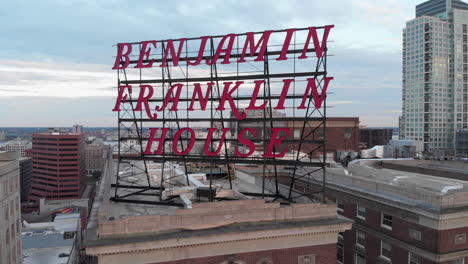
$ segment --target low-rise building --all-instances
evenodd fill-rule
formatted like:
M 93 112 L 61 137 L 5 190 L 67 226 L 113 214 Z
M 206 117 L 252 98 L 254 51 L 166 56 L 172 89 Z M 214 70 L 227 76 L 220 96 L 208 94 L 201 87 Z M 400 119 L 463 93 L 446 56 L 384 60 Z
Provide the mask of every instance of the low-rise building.
M 85 145 L 85 163 L 86 173 L 91 174 L 97 171 L 102 171 L 105 161 L 110 151 L 109 146 L 103 143 L 102 139 L 96 139 L 90 142 L 88 140 Z
M 28 199 L 30 190 L 31 190 L 32 177 L 33 167 L 32 158 L 30 157 L 24 157 L 19 159 L 20 171 L 20 184 L 21 202 L 26 202 Z
M 12 152 L 0 152 L 0 263 L 17 264 L 21 263 L 21 242 L 20 238 L 21 232 L 21 225 L 20 220 L 21 216 L 20 205 L 20 181 L 19 152 L 16 151 Z
M 366 145 L 368 147 L 366 148 L 371 148 L 377 145 L 385 145 L 389 144 L 390 140 L 392 139 L 393 129 L 385 128 L 360 128 L 360 137 L 359 142 Z
M 71 264 L 78 263 L 79 259 L 79 253 L 81 237 L 81 217 L 79 211 L 70 209 L 71 210 L 62 210 L 56 213 L 52 222 L 37 223 L 31 224 L 24 222 L 25 226 L 21 234 L 23 249 L 23 264 Z
M 246 134 L 250 138 L 260 140 L 269 138 L 271 127 L 280 128 L 288 128 L 291 132 L 289 136 L 279 133 L 287 139 L 294 139 L 298 141 L 301 137 L 305 140 L 300 144 L 301 152 L 308 153 L 317 149 L 319 145 L 310 141 L 326 139 L 327 145 L 327 157 L 337 160 L 342 154 L 342 152 L 346 152 L 345 156 L 350 155 L 350 156 L 357 155 L 359 148 L 359 117 L 327 117 L 325 121 L 326 123 L 326 135 L 323 134 L 323 120 L 318 120 L 308 121 L 304 127 L 304 121 L 293 121 L 287 120 L 288 116 L 284 113 L 277 111 L 273 111 L 272 114 L 274 118 L 282 118 L 284 121 L 276 121 L 272 124 L 265 124 L 261 121 L 256 122 L 251 120 L 236 120 L 228 123 L 232 134 L 235 135 L 244 128 L 250 128 L 255 130 L 256 136 Z M 246 110 L 240 109 L 241 112 L 245 112 L 248 118 L 262 120 L 265 116 L 264 110 Z M 288 150 L 295 151 L 299 148 L 299 144 L 297 143 L 288 143 Z M 256 144 L 256 149 L 260 150 L 264 147 L 263 144 Z M 234 118 L 233 114 L 231 112 L 231 118 Z M 315 155 L 321 155 L 318 151 Z
M 25 151 L 32 148 L 32 144 L 31 141 L 22 139 L 20 138 L 16 138 L 16 139 L 8 141 L 3 147 L 3 150 L 8 151 L 19 151 L 21 157 L 25 157 L 26 156 Z

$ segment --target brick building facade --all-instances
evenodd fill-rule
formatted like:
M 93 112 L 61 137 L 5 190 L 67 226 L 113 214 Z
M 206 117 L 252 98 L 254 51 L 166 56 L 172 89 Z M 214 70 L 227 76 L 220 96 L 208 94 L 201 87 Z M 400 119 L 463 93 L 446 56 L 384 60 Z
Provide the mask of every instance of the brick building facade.
M 323 126 L 321 121 L 309 121 L 305 127 L 303 135 L 309 135 L 303 138 L 306 140 L 313 141 L 326 139 L 328 157 L 332 157 L 336 160 L 338 151 L 344 151 L 359 152 L 359 146 L 360 135 L 359 126 L 359 117 L 328 117 L 326 120 L 326 135 L 323 135 L 322 128 Z M 238 120 L 229 124 L 232 133 L 235 134 L 245 128 L 253 128 L 256 132 L 256 137 L 247 133 L 249 138 L 259 140 L 270 137 L 271 124 L 267 124 L 264 128 L 263 122 L 255 122 Z M 302 130 L 304 125 L 304 121 L 276 121 L 272 126 L 276 128 L 289 128 L 291 133 L 289 137 L 284 133 L 278 134 L 286 139 L 294 139 L 298 140 L 301 136 Z M 307 153 L 317 148 L 318 145 L 313 143 L 304 141 L 301 145 L 301 152 Z M 263 111 L 246 111 L 248 118 L 263 118 Z M 273 116 L 279 118 L 287 119 L 286 114 L 275 111 L 273 111 Z M 298 143 L 294 144 L 287 144 L 288 150 L 298 150 Z M 263 144 L 256 144 L 257 151 L 263 149 Z
M 102 171 L 105 161 L 110 152 L 110 148 L 103 143 L 101 139 L 96 139 L 91 142 L 86 142 L 84 149 L 85 149 L 85 165 L 86 173 L 91 174 L 97 171 Z
M 380 128 L 361 128 L 360 131 L 360 137 L 359 142 L 366 146 L 366 148 L 371 148 L 377 145 L 385 145 L 389 144 L 389 143 L 392 138 L 393 131 L 392 129 Z
M 19 152 L 15 151 L 0 151 L 0 263 L 17 264 L 22 263 L 21 244 L 21 222 L 20 199 L 20 177 L 19 156 Z
M 331 244 L 305 247 L 282 249 L 278 249 L 263 251 L 258 251 L 227 255 L 215 256 L 192 259 L 174 261 L 158 263 L 159 264 L 282 264 L 286 263 L 311 264 L 326 264 L 335 263 L 336 259 L 336 249 L 337 251 L 336 243 Z
M 68 199 L 79 198 L 85 185 L 85 174 L 84 139 L 83 134 L 77 134 L 58 132 L 51 132 L 49 133 L 43 133 L 33 134 L 33 146 L 32 150 L 33 166 L 33 179 L 29 199 L 36 202 L 41 198 L 52 199 Z
M 400 263 L 423 264 L 437 263 L 452 264 L 462 264 L 468 262 L 468 182 L 457 180 L 382 168 L 381 161 L 371 161 L 356 161 L 349 165 L 348 174 L 330 168 L 328 174 L 328 185 L 327 194 L 329 199 L 336 202 L 340 214 L 355 221 L 353 228 L 342 233 L 337 247 L 340 263 Z
M 335 158 L 337 151 L 350 151 L 359 152 L 359 117 L 328 117 L 326 121 L 326 131 L 327 153 Z M 319 125 L 319 121 L 310 121 L 306 127 L 304 133 L 306 135 L 311 134 L 304 139 L 309 140 L 320 140 L 325 139 L 319 128 L 315 134 L 311 132 Z M 304 122 L 296 122 L 288 121 L 285 126 L 293 129 L 293 136 L 299 136 Z M 304 143 L 301 148 L 301 151 L 308 152 L 316 148 L 318 146 L 311 143 Z M 292 149 L 296 149 L 295 146 L 291 146 Z

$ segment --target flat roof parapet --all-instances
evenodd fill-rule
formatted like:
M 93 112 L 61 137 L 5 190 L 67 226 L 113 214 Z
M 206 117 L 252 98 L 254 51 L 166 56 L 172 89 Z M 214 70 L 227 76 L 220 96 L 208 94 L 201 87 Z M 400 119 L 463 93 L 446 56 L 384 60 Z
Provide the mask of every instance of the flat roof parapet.
M 175 215 L 151 215 L 131 216 L 120 220 L 99 222 L 99 233 L 101 238 L 125 236 L 145 235 L 151 233 L 174 232 L 180 230 L 199 230 L 244 223 L 285 222 L 336 218 L 336 204 L 321 204 L 317 203 L 305 204 L 295 204 L 283 206 L 278 203 L 267 203 L 263 200 L 244 200 L 240 201 L 227 201 L 212 203 L 205 203 L 193 204 L 193 209 L 177 209 Z
M 329 169 L 327 172 L 327 183 L 344 189 L 351 189 L 363 193 L 363 195 L 369 195 L 382 198 L 382 199 L 411 207 L 416 207 L 439 211 L 443 209 L 464 207 L 468 206 L 468 182 L 454 179 L 430 176 L 430 175 L 383 168 L 380 165 L 387 160 L 357 160 L 350 163 L 346 172 L 342 169 Z

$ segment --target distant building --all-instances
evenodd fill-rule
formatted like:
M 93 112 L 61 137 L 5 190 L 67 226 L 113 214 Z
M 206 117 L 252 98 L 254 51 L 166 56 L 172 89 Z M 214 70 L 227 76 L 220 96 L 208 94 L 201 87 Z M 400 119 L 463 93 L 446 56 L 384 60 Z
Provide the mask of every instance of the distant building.
M 83 127 L 84 126 L 80 125 L 76 124 L 77 125 L 73 125 L 72 129 L 72 133 L 82 133 L 84 132 Z
M 30 157 L 24 157 L 19 159 L 20 171 L 20 184 L 21 202 L 26 202 L 28 199 L 31 188 L 32 179 L 33 165 L 32 158 Z
M 37 203 L 40 198 L 53 199 L 68 199 L 79 198 L 85 186 L 85 166 L 84 143 L 84 134 L 68 133 L 55 129 L 50 129 L 48 133 L 43 133 L 33 134 L 33 150 L 32 154 L 33 158 L 33 180 L 29 199 Z
M 90 142 L 86 142 L 85 147 L 85 163 L 86 173 L 90 174 L 96 171 L 101 171 L 104 165 L 106 159 L 110 152 L 110 148 L 99 139 L 97 139 Z
M 456 150 L 456 157 L 461 158 L 468 158 L 468 129 L 463 129 L 465 130 L 460 130 L 456 132 L 455 148 Z
M 392 129 L 382 128 L 360 128 L 360 138 L 359 142 L 364 144 L 368 147 L 366 148 L 371 148 L 377 145 L 387 145 L 390 141 L 392 138 L 393 131 Z
M 458 0 L 430 0 L 416 6 L 416 18 L 406 22 L 406 26 L 403 31 L 403 68 L 402 115 L 400 125 L 400 139 L 414 140 L 422 143 L 426 153 L 434 153 L 436 149 L 440 149 L 438 156 L 450 156 L 448 149 L 454 149 L 455 131 L 468 128 L 468 4 Z
M 4 130 L 3 130 L 1 131 L 0 132 L 0 141 L 5 141 L 6 139 L 6 134 Z
M 24 154 L 25 152 L 24 157 L 32 157 L 32 148 L 28 148 L 30 149 L 26 149 L 24 152 Z
M 0 263 L 17 264 L 22 263 L 21 254 L 21 242 L 20 240 L 21 230 L 20 192 L 20 183 L 19 152 L 0 152 Z
M 23 264 L 42 264 L 46 263 L 51 264 L 72 264 L 79 263 L 79 258 L 81 230 L 81 220 L 80 211 L 73 208 L 64 208 L 54 214 L 53 222 L 37 223 L 32 224 L 26 223 L 21 236 L 23 251 Z
M 360 157 L 364 159 L 381 158 L 416 158 L 422 152 L 423 148 L 421 143 L 416 141 L 410 140 L 390 140 L 389 144 L 385 145 L 377 145 L 369 149 L 364 149 L 360 151 Z
M 327 117 L 326 122 L 327 156 L 334 159 L 337 159 L 337 153 L 344 151 L 358 153 L 359 149 L 359 117 Z M 257 122 L 237 120 L 229 124 L 231 132 L 234 135 L 244 128 L 251 128 L 256 129 L 257 139 L 262 138 L 267 135 L 268 131 L 264 132 L 264 129 L 271 130 L 271 126 L 267 126 L 264 128 L 263 122 Z M 291 128 L 291 137 L 298 139 L 301 137 L 301 133 L 304 123 L 303 121 L 288 121 L 276 121 L 273 127 L 280 128 Z M 317 132 L 313 133 L 314 128 L 320 125 L 320 121 L 310 121 L 305 128 L 304 135 L 309 135 L 304 139 L 311 140 L 319 140 L 324 138 L 321 127 Z M 312 143 L 303 143 L 301 146 L 301 152 L 307 153 L 317 147 L 317 145 Z M 261 111 L 246 111 L 248 118 L 262 118 L 264 113 Z M 287 117 L 286 114 L 275 111 L 273 111 L 273 116 L 278 117 Z M 299 146 L 291 144 L 287 147 L 291 150 L 296 150 Z M 257 149 L 263 148 L 263 145 L 257 143 Z M 234 118 L 233 114 L 231 112 L 231 118 Z
M 352 229 L 340 234 L 338 246 L 338 263 L 406 263 L 417 264 L 430 263 L 459 264 L 468 262 L 468 195 L 468 173 L 463 169 L 464 163 L 445 162 L 428 160 L 357 160 L 350 163 L 346 172 L 341 168 L 327 168 L 327 194 L 330 200 L 336 201 L 339 214 L 355 221 Z
M 20 153 L 21 157 L 25 157 L 25 151 L 26 149 L 30 149 L 32 146 L 31 142 L 30 141 L 19 138 L 16 138 L 16 139 L 8 141 L 6 145 L 3 146 L 3 149 L 7 151 L 20 151 Z

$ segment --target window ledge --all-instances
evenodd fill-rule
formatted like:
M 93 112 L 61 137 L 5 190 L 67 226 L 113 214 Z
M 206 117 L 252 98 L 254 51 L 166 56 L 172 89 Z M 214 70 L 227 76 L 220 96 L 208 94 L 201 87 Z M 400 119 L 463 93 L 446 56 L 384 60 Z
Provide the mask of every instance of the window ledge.
M 388 230 L 392 230 L 392 226 L 384 225 L 386 224 L 381 224 L 381 227 L 387 229 Z

